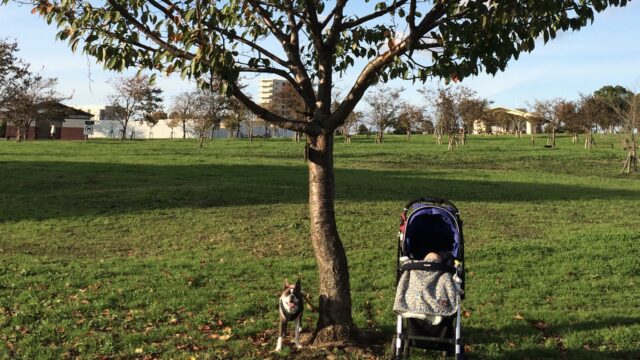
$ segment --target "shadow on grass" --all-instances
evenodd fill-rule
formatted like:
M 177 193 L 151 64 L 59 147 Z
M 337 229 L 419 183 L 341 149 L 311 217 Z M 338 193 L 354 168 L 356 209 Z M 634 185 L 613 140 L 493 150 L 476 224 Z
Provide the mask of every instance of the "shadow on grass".
M 75 162 L 10 162 L 0 162 L 4 174 L 0 179 L 0 221 L 38 220 L 80 216 L 131 213 L 149 210 L 177 208 L 198 208 L 307 202 L 307 170 L 305 166 L 227 165 L 161 165 Z M 407 200 L 426 194 L 449 198 L 454 201 L 522 202 L 602 199 L 640 199 L 640 191 L 554 184 L 448 179 L 444 173 L 435 174 L 412 170 L 389 170 L 337 169 L 336 176 L 338 201 L 395 201 L 403 205 Z
M 468 358 L 474 358 L 473 346 L 481 346 L 500 347 L 506 349 L 493 357 L 483 357 L 483 359 L 617 359 L 640 359 L 640 349 L 628 350 L 613 350 L 605 345 L 605 349 L 599 348 L 599 344 L 585 344 L 580 348 L 571 348 L 567 349 L 560 345 L 563 334 L 578 331 L 595 331 L 620 327 L 625 327 L 640 324 L 640 317 L 613 317 L 605 319 L 553 325 L 543 331 L 536 329 L 531 322 L 522 321 L 505 328 L 493 329 L 465 327 L 463 321 L 463 340 L 472 347 Z M 508 343 L 512 341 L 516 343 L 518 338 L 526 338 L 535 336 L 539 334 L 556 342 L 556 348 L 518 349 L 516 344 L 512 345 L 516 348 L 510 348 Z M 385 336 L 383 340 L 390 344 L 391 338 L 395 331 L 395 325 L 384 325 L 379 328 Z
M 636 325 L 640 324 L 640 317 L 613 317 L 604 319 L 569 323 L 553 324 L 543 330 L 538 329 L 534 327 L 535 321 L 521 321 L 516 324 L 501 329 L 464 328 L 465 341 L 473 345 L 485 345 L 502 346 L 508 349 L 496 358 L 519 359 L 529 358 L 534 359 L 555 359 L 559 358 L 578 359 L 640 359 L 640 349 L 630 350 L 613 350 L 611 346 L 589 342 L 582 344 L 582 348 L 565 348 L 563 341 L 563 335 L 579 331 L 595 331 Z M 535 336 L 538 334 L 555 343 L 555 348 L 525 349 L 517 349 L 517 343 L 511 349 L 507 344 L 512 341 L 517 342 L 516 339 Z

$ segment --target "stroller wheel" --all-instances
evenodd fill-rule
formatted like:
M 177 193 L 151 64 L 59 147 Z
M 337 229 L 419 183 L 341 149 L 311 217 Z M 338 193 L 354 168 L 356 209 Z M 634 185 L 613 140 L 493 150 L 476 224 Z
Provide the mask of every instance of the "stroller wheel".
M 391 359 L 395 360 L 399 359 L 399 354 L 397 354 L 396 350 L 396 346 L 397 336 L 395 335 L 393 335 L 391 343 L 391 352 L 392 356 Z
M 403 342 L 403 358 L 406 359 L 409 357 L 410 351 L 410 340 L 408 340 Z

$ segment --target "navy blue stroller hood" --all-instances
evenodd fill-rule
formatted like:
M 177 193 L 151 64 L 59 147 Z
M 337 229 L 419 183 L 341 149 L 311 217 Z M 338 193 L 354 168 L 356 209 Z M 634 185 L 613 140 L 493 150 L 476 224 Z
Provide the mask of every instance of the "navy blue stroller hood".
M 462 259 L 463 240 L 461 228 L 462 222 L 459 217 L 458 209 L 447 200 L 426 198 L 413 201 L 408 204 L 401 216 L 400 235 L 401 244 L 400 248 L 401 254 L 415 260 L 422 260 L 430 252 L 449 252 L 454 259 Z

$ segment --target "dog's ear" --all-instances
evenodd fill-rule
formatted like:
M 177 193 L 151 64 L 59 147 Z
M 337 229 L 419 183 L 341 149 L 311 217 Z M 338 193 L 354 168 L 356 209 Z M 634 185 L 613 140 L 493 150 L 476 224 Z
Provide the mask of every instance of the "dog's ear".
M 285 279 L 284 282 L 283 286 L 283 290 L 285 290 L 289 288 L 290 286 L 288 282 L 288 279 Z
M 299 279 L 298 278 L 295 284 L 295 290 L 296 292 L 300 292 L 301 290 L 301 280 Z

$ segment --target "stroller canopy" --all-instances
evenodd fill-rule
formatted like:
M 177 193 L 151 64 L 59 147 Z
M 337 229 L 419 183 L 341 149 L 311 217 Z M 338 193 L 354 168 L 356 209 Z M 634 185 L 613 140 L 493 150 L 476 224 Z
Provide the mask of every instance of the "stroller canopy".
M 403 255 L 415 260 L 422 260 L 430 252 L 449 252 L 454 258 L 458 258 L 461 240 L 459 219 L 457 217 L 457 209 L 442 206 L 428 205 L 417 203 L 411 206 L 408 211 L 409 215 L 405 223 L 402 249 Z

